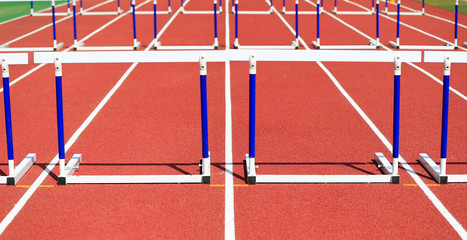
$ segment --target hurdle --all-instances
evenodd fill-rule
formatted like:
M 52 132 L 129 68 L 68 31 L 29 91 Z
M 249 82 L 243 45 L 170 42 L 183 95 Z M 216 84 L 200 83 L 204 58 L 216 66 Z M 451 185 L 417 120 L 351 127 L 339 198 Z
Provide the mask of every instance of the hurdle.
M 0 48 L 0 52 L 22 52 L 35 51 L 33 52 L 40 51 L 56 51 L 62 48 L 63 46 L 63 42 L 57 43 L 56 36 L 56 29 L 55 8 L 55 0 L 52 0 L 52 17 L 53 37 L 53 47 L 11 47 L 10 48 L 8 44 L 1 45 Z
M 9 69 L 9 65 L 16 64 L 28 64 L 28 57 L 27 53 L 18 53 L 14 54 L 0 54 L 1 58 L 1 63 L 3 83 L 4 108 L 5 116 L 6 133 L 7 143 L 8 169 L 8 176 L 0 176 L 0 184 L 12 185 L 16 185 L 18 182 L 32 166 L 36 161 L 36 153 L 30 153 L 22 160 L 18 166 L 15 166 L 13 143 L 12 127 L 12 123 L 10 93 L 9 84 L 10 86 L 9 77 L 10 79 Z
M 439 184 L 456 183 L 463 183 L 467 182 L 467 174 L 447 174 L 446 166 L 447 164 L 447 148 L 448 132 L 449 98 L 451 63 L 467 63 L 467 56 L 466 52 L 436 52 L 426 51 L 424 61 L 427 62 L 444 62 L 443 71 L 443 88 L 442 111 L 441 138 L 441 142 L 440 165 L 438 165 L 425 153 L 420 153 L 418 161 L 425 169 Z
M 235 38 L 233 47 L 236 49 L 299 49 L 299 45 L 298 16 L 298 0 L 295 0 L 295 40 L 294 42 L 293 40 L 291 45 L 241 45 L 239 44 L 238 29 L 238 16 L 240 12 L 239 10 L 238 12 L 238 0 L 235 0 Z
M 267 0 L 265 1 L 267 2 L 269 1 L 269 10 L 263 11 L 238 11 L 238 9 L 234 6 L 237 5 L 238 5 L 238 0 L 232 0 L 232 13 L 235 14 L 246 14 L 255 15 L 268 14 L 272 14 L 273 12 L 273 8 L 274 8 L 273 4 L 273 0 Z
M 80 0 L 80 14 L 83 15 L 118 15 L 124 12 L 121 8 L 120 5 L 120 0 L 117 0 L 117 10 L 115 11 L 100 11 L 92 12 L 94 11 L 85 10 L 83 6 L 83 0 Z
M 214 43 L 211 45 L 180 45 L 164 46 L 158 41 L 159 35 L 158 37 L 157 26 L 157 14 L 156 5 L 154 5 L 154 41 L 153 39 L 154 45 L 154 49 L 165 50 L 201 50 L 218 49 L 219 44 L 218 41 L 218 35 L 217 28 L 218 30 L 217 17 L 217 0 L 213 0 L 213 11 L 212 11 L 214 18 Z
M 216 6 L 215 10 L 217 11 L 212 12 L 214 11 L 205 10 L 207 11 L 197 10 L 191 10 L 189 11 L 185 10 L 185 5 L 188 3 L 183 1 L 185 0 L 181 0 L 181 13 L 184 14 L 218 14 L 222 13 L 222 0 L 219 0 L 219 7 L 218 11 Z
M 128 51 L 126 52 L 69 52 L 57 54 L 49 52 L 47 53 L 34 53 L 34 59 L 35 63 L 48 63 L 53 62 L 55 65 L 57 120 L 60 173 L 58 177 L 58 185 L 75 184 L 116 184 L 139 183 L 198 183 L 209 184 L 211 180 L 211 163 L 208 139 L 208 120 L 207 97 L 207 62 L 225 62 L 229 55 L 224 51 L 210 51 L 204 56 L 202 52 L 196 51 L 161 52 L 149 51 Z M 201 116 L 202 158 L 200 166 L 201 170 L 201 174 L 197 175 L 74 175 L 75 170 L 77 169 L 82 161 L 82 154 L 76 154 L 65 164 L 65 155 L 62 88 L 63 74 L 62 64 L 69 63 L 133 63 L 135 62 L 161 63 L 178 62 L 199 62 L 201 110 Z
M 151 15 L 156 13 L 157 4 L 157 0 L 153 0 L 153 11 L 136 11 L 136 14 L 141 15 Z M 157 11 L 157 14 L 170 14 L 172 13 L 171 4 L 171 0 L 168 0 L 168 10 L 166 11 Z
M 424 15 L 425 13 L 425 0 L 422 0 L 422 9 L 421 11 L 409 12 L 400 12 L 399 10 L 396 12 L 392 12 L 388 11 L 388 0 L 386 0 L 385 3 L 385 10 L 381 11 L 381 13 L 388 15 L 413 15 L 417 16 Z M 392 3 L 390 4 L 395 4 L 393 3 Z M 399 2 L 398 4 L 400 4 Z
M 73 0 L 73 14 L 74 36 L 74 43 L 73 48 L 77 51 L 83 50 L 84 51 L 105 50 L 137 50 L 141 43 L 137 41 L 136 26 L 135 1 L 136 0 L 131 0 L 132 15 L 133 27 L 133 46 L 84 46 L 85 44 L 84 42 L 78 43 L 77 36 L 77 31 L 76 10 L 76 0 Z
M 380 47 L 379 36 L 379 0 L 376 0 L 376 12 L 375 16 L 376 28 L 376 40 L 371 40 L 369 41 L 369 45 L 322 45 L 320 42 L 320 15 L 319 13 L 320 9 L 319 4 L 320 6 L 320 0 L 317 0 L 317 37 L 316 41 L 312 41 L 312 46 L 317 49 L 377 49 Z
M 34 12 L 34 5 L 33 1 L 30 1 L 30 15 L 33 16 L 52 16 L 52 13 L 46 13 L 38 12 Z M 66 16 L 71 14 L 70 7 L 70 2 L 71 1 L 67 0 L 67 12 L 55 12 L 55 16 Z M 52 8 L 56 7 L 55 5 L 55 1 L 53 1 L 51 2 L 51 6 Z
M 287 1 L 283 0 L 283 4 L 282 13 L 285 14 L 296 14 L 295 11 L 287 11 L 286 8 L 286 2 Z M 301 15 L 301 14 L 304 15 L 314 15 L 318 12 L 314 11 L 299 11 L 298 14 Z M 321 8 L 319 13 L 322 14 L 325 12 L 322 5 L 321 4 Z
M 426 45 L 401 45 L 400 42 L 400 4 L 401 0 L 398 0 L 397 7 L 397 14 L 398 12 L 397 19 L 397 20 L 396 42 L 392 41 L 389 41 L 389 45 L 394 48 L 399 49 L 419 49 L 440 50 L 450 50 L 457 49 L 458 47 L 457 43 L 458 31 L 458 4 L 459 0 L 455 0 L 455 14 L 454 35 L 454 43 L 452 43 L 445 41 L 446 46 Z
M 338 11 L 337 6 L 337 0 L 334 0 L 334 8 L 332 11 L 334 14 L 339 15 L 371 15 L 375 13 L 375 0 L 372 0 L 372 6 L 371 11 Z M 378 2 L 380 1 L 378 0 L 377 0 Z
M 307 53 L 301 53 L 304 51 L 276 51 L 276 53 L 263 51 L 256 54 L 250 54 L 249 60 L 249 150 L 246 156 L 245 164 L 247 184 L 268 183 L 386 183 L 399 184 L 400 178 L 398 173 L 399 151 L 399 131 L 400 109 L 400 88 L 401 66 L 402 60 L 409 62 L 420 62 L 421 58 L 421 52 L 413 52 L 351 51 L 316 51 L 315 54 Z M 375 162 L 377 166 L 383 174 L 381 175 L 261 175 L 257 174 L 255 147 L 256 141 L 255 135 L 256 123 L 256 75 L 257 61 L 283 61 L 290 58 L 290 61 L 330 61 L 345 62 L 349 61 L 354 62 L 394 62 L 394 103 L 393 126 L 393 139 L 392 154 L 393 160 L 392 165 L 381 152 L 375 153 Z M 236 53 L 232 51 L 230 55 L 231 60 L 236 58 Z

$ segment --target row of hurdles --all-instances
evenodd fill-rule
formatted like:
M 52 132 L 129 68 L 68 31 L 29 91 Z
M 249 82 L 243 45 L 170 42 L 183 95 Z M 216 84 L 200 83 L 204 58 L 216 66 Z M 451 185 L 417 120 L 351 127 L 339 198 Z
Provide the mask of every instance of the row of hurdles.
M 253 52 L 245 50 L 229 50 L 227 51 L 193 51 L 187 52 L 175 51 L 153 52 L 148 51 L 142 52 L 129 51 L 111 52 L 67 52 L 63 53 L 45 52 L 34 52 L 34 63 L 54 63 L 55 75 L 58 140 L 58 155 L 60 171 L 58 178 L 58 184 L 62 185 L 76 183 L 86 184 L 109 183 L 119 184 L 130 183 L 202 183 L 207 184 L 211 182 L 211 162 L 208 137 L 207 78 L 207 62 L 249 61 L 249 150 L 246 156 L 246 178 L 248 184 L 265 183 L 391 183 L 396 184 L 400 183 L 400 177 L 398 172 L 399 156 L 400 97 L 401 67 L 401 62 L 422 62 L 421 52 L 413 51 L 392 52 L 388 51 L 360 51 L 352 50 L 348 51 L 318 50 L 308 51 L 298 50 L 260 50 Z M 392 149 L 387 148 L 392 152 L 392 165 L 380 151 L 375 154 L 377 166 L 383 174 L 379 175 L 262 175 L 256 174 L 256 154 L 255 150 L 256 138 L 256 90 L 257 64 L 262 61 L 300 62 L 394 62 L 393 75 L 394 75 L 393 136 Z M 62 64 L 99 63 L 137 63 L 162 63 L 199 62 L 199 71 L 201 107 L 201 128 L 202 148 L 201 174 L 197 175 L 74 175 L 82 160 L 81 154 L 75 154 L 66 164 L 64 130 L 62 84 L 66 71 L 62 68 Z M 467 174 L 447 174 L 446 168 L 449 95 L 449 86 L 451 67 L 451 62 L 462 63 L 467 63 L 467 52 L 436 52 L 426 51 L 424 55 L 424 62 L 444 62 L 443 73 L 443 97 L 441 149 L 440 165 L 437 165 L 426 153 L 420 153 L 419 161 L 438 183 L 444 184 L 455 182 L 467 182 Z M 2 72 L 9 173 L 8 176 L 0 176 L 0 183 L 4 184 L 15 185 L 36 161 L 36 155 L 31 153 L 16 167 L 14 161 L 13 140 L 9 82 L 9 65 L 16 64 L 28 64 L 28 57 L 26 53 L 1 54 Z
M 180 11 L 185 14 L 213 14 L 214 41 L 212 45 L 189 45 L 163 46 L 160 42 L 157 27 L 157 14 L 171 14 L 170 3 L 167 11 L 157 11 L 157 0 L 153 0 L 153 11 L 136 11 L 136 0 L 131 0 L 131 10 L 129 11 L 132 15 L 133 45 L 129 46 L 84 46 L 84 42 L 78 40 L 77 29 L 77 21 L 76 0 L 72 0 L 72 8 L 74 32 L 74 44 L 73 48 L 76 50 L 93 51 L 106 50 L 116 51 L 121 50 L 137 50 L 141 44 L 137 41 L 136 20 L 136 15 L 141 14 L 153 14 L 154 18 L 154 39 L 150 44 L 154 49 L 169 50 L 197 50 L 218 49 L 218 33 L 217 14 L 222 13 L 221 0 L 218 7 L 217 0 L 213 0 L 213 11 L 186 11 L 184 7 L 188 1 L 182 1 L 182 5 Z M 272 13 L 273 6 L 271 0 L 271 9 L 267 11 L 239 11 L 239 0 L 235 0 L 233 10 L 235 14 L 235 38 L 233 47 L 237 49 L 299 49 L 299 0 L 295 0 L 295 39 L 291 45 L 240 45 L 239 40 L 239 14 L 268 14 Z M 315 13 L 317 17 L 316 22 L 317 26 L 316 39 L 311 45 L 317 49 L 376 49 L 381 46 L 380 42 L 379 11 L 380 0 L 373 0 L 373 5 L 376 5 L 375 20 L 376 35 L 374 40 L 370 40 L 370 43 L 366 45 L 325 45 L 321 44 L 320 31 L 320 16 L 323 12 L 319 2 L 322 0 L 317 0 Z M 398 0 L 397 6 L 397 18 L 396 41 L 390 41 L 389 45 L 394 48 L 399 49 L 404 49 L 421 50 L 425 49 L 432 50 L 453 50 L 458 48 L 458 10 L 459 0 L 455 0 L 454 42 L 445 41 L 445 45 L 405 45 L 400 43 L 400 32 L 401 0 Z M 63 43 L 57 43 L 54 0 L 52 2 L 53 47 L 10 47 L 7 45 L 0 46 L 0 52 L 47 51 L 58 51 L 63 45 Z M 334 12 L 338 13 L 336 4 Z M 346 12 L 349 14 L 356 14 L 356 12 Z M 150 2 L 146 0 L 143 4 Z M 345 12 L 340 12 L 340 14 L 345 14 Z M 467 46 L 467 42 L 463 44 Z M 310 3 L 310 1 L 304 0 Z

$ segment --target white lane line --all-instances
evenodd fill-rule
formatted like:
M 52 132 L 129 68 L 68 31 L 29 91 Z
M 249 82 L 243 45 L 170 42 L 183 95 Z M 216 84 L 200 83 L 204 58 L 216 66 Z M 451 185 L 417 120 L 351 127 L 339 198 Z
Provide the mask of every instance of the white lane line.
M 457 221 L 442 203 L 436 196 L 426 185 L 423 181 L 403 158 L 401 154 L 400 156 L 399 162 L 419 186 L 433 204 L 441 214 L 449 223 L 459 235 L 463 239 L 467 239 L 467 233 L 460 223 Z M 390 151 L 392 152 L 392 145 L 376 126 L 344 89 L 337 80 L 332 74 L 321 62 L 316 62 L 323 70 L 328 76 L 342 94 L 354 108 L 378 137 L 386 147 Z M 299 39 L 307 50 L 311 50 L 301 37 Z M 281 17 L 280 17 L 284 24 L 288 26 L 293 31 L 292 27 Z M 274 9 L 277 16 L 281 15 Z
M 13 208 L 3 220 L 0 224 L 0 236 L 13 220 L 20 211 L 25 205 L 32 195 L 49 175 L 53 168 L 57 165 L 58 161 L 58 155 L 56 155 L 49 164 L 31 186 L 28 190 L 15 205 Z M 108 101 L 123 83 L 139 63 L 133 63 L 130 67 L 99 104 L 87 118 L 78 129 L 67 142 L 65 146 L 65 152 L 67 152 L 81 134 L 87 127 L 105 105 Z M 181 8 L 179 8 L 176 13 L 171 17 L 174 18 L 181 12 Z M 144 50 L 147 51 L 151 48 L 151 45 Z M 185 2 L 189 2 L 189 0 Z M 141 6 L 142 4 L 138 5 Z
M 332 14 L 326 13 L 327 14 L 344 25 L 353 30 L 359 34 L 370 40 L 375 40 L 370 37 L 364 33 L 347 23 L 341 19 L 337 17 Z M 409 65 L 420 71 L 438 83 L 442 85 L 443 85 L 443 82 L 431 74 L 412 63 L 408 63 L 408 65 Z M 457 90 L 450 86 L 450 90 L 455 94 L 467 101 L 467 97 L 461 93 Z M 357 6 L 368 11 L 371 10 L 359 4 L 351 2 L 352 1 L 346 1 Z M 393 50 L 383 44 L 380 43 L 382 48 L 386 49 L 388 51 L 393 51 Z M 307 0 L 304 0 L 307 2 L 313 5 L 313 3 L 312 3 Z
M 52 26 L 53 24 L 54 23 L 50 23 L 30 32 L 14 39 L 0 45 L 8 45 L 22 39 L 34 34 L 47 28 Z M 57 25 L 59 23 L 73 17 L 73 15 L 69 15 L 71 16 L 67 16 L 57 21 L 56 22 Z M 93 9 L 108 3 L 114 1 L 112 0 L 106 0 L 108 1 L 99 4 L 92 7 Z M 1 53 L 1 49 L 0 51 Z
M 226 240 L 235 240 L 235 223 L 234 200 L 233 168 L 232 126 L 231 97 L 230 66 L 230 61 L 225 61 L 225 101 L 226 105 L 225 110 L 225 157 L 225 225 L 225 231 L 224 235 Z M 230 34 L 229 17 L 230 13 L 229 8 L 230 7 L 229 0 L 225 0 L 225 10 L 224 12 L 226 16 L 225 21 L 225 46 L 227 51 L 229 51 L 230 45 Z

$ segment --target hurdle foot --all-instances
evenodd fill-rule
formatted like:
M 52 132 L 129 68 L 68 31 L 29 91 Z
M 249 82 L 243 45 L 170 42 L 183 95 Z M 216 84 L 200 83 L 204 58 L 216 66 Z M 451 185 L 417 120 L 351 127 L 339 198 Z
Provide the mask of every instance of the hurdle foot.
M 466 46 L 467 48 L 467 42 L 464 42 L 464 46 Z
M 60 174 L 57 179 L 57 184 L 60 185 L 66 185 L 67 183 L 67 177 L 69 177 L 73 175 L 77 168 L 78 170 L 80 164 L 82 160 L 82 155 L 80 154 L 74 154 L 73 156 L 68 163 L 69 164 L 66 164 L 64 172 L 60 172 Z
M 73 48 L 76 52 L 78 49 L 79 48 L 84 46 L 86 44 L 82 43 L 78 43 L 80 44 L 75 44 L 73 47 Z
M 214 49 L 218 49 L 218 45 L 220 44 L 218 44 L 218 40 L 219 39 L 215 38 L 214 43 L 213 45 Z
M 396 43 L 392 41 L 388 41 L 390 42 L 388 44 L 392 47 L 398 49 L 400 49 L 400 46 Z
M 239 47 L 238 38 L 236 38 L 234 42 L 234 46 L 233 44 L 234 49 L 238 49 Z
M 391 175 L 390 182 L 390 183 L 395 184 L 399 184 L 400 182 L 400 176 L 395 174 L 393 175 L 394 170 L 392 165 L 391 164 L 384 155 L 384 154 L 380 152 L 376 152 L 378 153 L 375 153 L 375 161 L 377 165 L 377 166 L 381 171 L 383 174 L 387 175 Z
M 425 169 L 435 180 L 437 182 L 440 184 L 447 184 L 448 182 L 448 176 L 446 175 L 441 175 L 441 171 L 439 166 L 425 153 L 420 153 L 419 156 L 418 160 L 419 162 Z
M 0 45 L 0 48 L 7 48 L 10 46 L 7 44 L 2 44 L 4 45 Z
M 161 43 L 157 41 L 155 41 L 154 45 L 154 49 L 159 49 L 157 48 L 161 46 Z
M 63 47 L 65 45 L 63 44 L 65 43 L 62 42 L 58 43 L 56 47 L 53 48 L 53 51 L 57 51 Z
M 315 41 L 312 42 L 312 47 L 314 47 L 316 49 L 320 49 L 320 45 Z
M 36 161 L 36 154 L 34 153 L 29 153 L 14 170 L 13 175 L 8 176 L 7 179 L 6 184 L 9 185 L 16 185 L 16 184 L 25 174 L 32 166 Z
M 141 43 L 139 42 L 138 42 L 133 46 L 133 50 L 137 50 L 139 47 Z
M 245 164 L 247 176 L 246 181 L 247 179 L 247 184 L 252 184 L 252 185 L 256 184 L 256 179 L 257 175 L 256 174 L 256 170 L 255 159 L 249 157 L 249 154 L 246 154 L 245 160 Z

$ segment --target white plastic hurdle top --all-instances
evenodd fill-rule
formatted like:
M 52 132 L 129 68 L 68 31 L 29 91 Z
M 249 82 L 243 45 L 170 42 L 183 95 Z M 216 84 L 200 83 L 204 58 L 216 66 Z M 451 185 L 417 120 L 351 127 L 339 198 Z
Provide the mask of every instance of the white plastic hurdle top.
M 313 62 L 317 61 L 328 62 L 394 62 L 395 55 L 399 54 L 402 62 L 421 62 L 421 51 L 386 51 L 352 50 L 254 50 L 226 50 L 222 51 L 216 50 L 210 51 L 144 51 L 92 52 L 34 52 L 34 63 L 54 63 L 54 57 L 60 55 L 62 63 L 121 63 L 144 62 L 199 62 L 199 55 L 204 54 L 208 62 L 245 61 L 249 61 L 249 57 L 252 52 L 255 52 L 258 61 L 273 61 L 296 62 Z
M 444 51 L 443 51 L 425 51 L 424 58 L 424 62 L 436 62 L 440 63 L 445 61 L 445 55 L 449 55 L 451 59 L 451 63 L 467 63 L 467 52 Z
M 1 53 L 0 51 L 0 58 L 1 60 L 4 56 L 5 57 L 8 63 L 8 65 L 19 65 L 28 64 L 28 54 L 26 53 Z

